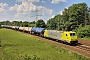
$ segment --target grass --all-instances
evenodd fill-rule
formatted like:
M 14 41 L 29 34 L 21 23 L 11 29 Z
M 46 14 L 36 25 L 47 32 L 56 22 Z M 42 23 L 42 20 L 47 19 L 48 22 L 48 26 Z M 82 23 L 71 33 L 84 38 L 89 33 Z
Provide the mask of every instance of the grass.
M 90 37 L 86 37 L 81 39 L 88 40 L 90 41 Z
M 23 34 L 20 33 L 16 31 L 5 29 L 0 29 L 0 40 L 2 40 L 2 44 L 1 42 L 2 46 L 3 54 L 4 54 L 2 58 L 0 55 L 1 58 L 0 59 L 7 60 L 90 60 L 90 59 L 85 57 L 81 55 L 76 54 L 76 53 L 65 49 L 59 46 L 57 46 L 51 43 L 47 42 L 46 42 L 43 40 L 41 40 L 37 38 Z
M 0 41 L 0 48 L 1 46 L 1 39 Z

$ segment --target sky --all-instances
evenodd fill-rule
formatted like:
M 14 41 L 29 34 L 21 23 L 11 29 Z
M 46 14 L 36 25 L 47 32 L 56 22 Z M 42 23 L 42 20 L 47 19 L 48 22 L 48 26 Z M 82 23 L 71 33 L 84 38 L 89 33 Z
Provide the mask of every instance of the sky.
M 62 10 L 63 12 L 64 8 L 67 8 L 73 4 L 76 4 L 84 2 L 88 5 L 89 8 L 90 6 L 90 0 L 0 0 L 0 21 L 8 21 L 6 20 L 13 21 L 30 21 L 28 22 L 37 21 L 39 19 L 43 19 L 46 23 L 51 17 L 52 19 L 55 15 L 59 14 L 62 14 Z

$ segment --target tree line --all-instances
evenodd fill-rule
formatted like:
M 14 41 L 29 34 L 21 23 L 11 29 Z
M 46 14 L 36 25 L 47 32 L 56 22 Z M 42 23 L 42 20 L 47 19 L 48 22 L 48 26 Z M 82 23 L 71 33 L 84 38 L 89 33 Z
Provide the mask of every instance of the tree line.
M 34 27 L 35 25 L 35 21 L 30 22 L 26 21 L 22 22 L 23 21 L 14 21 L 10 22 L 9 20 L 5 21 L 0 22 L 0 25 L 4 25 L 17 26 L 28 27 L 28 26 L 31 27 L 29 26 Z
M 47 27 L 48 29 L 52 29 L 65 30 L 67 31 L 76 30 L 80 25 L 85 26 L 90 24 L 90 12 L 89 14 L 90 10 L 90 7 L 89 9 L 86 3 L 77 3 L 79 4 L 74 4 L 71 6 L 67 8 L 65 8 L 62 15 L 59 14 L 57 15 L 53 18 L 49 19 L 47 23 Z
M 90 31 L 89 29 L 90 29 L 89 27 L 86 27 L 90 25 L 90 9 L 87 5 L 87 4 L 83 2 L 83 3 L 74 4 L 67 8 L 66 7 L 62 13 L 62 16 L 61 14 L 57 14 L 54 18 L 49 19 L 46 24 L 45 24 L 44 20 L 40 19 L 39 20 L 35 22 L 36 21 L 31 22 L 23 21 L 25 22 L 19 21 L 14 21 L 10 22 L 9 20 L 1 22 L 0 23 L 2 26 L 3 24 L 6 25 L 18 26 L 29 27 L 27 26 L 32 27 L 39 27 L 48 29 L 57 30 L 72 31 L 77 31 L 77 33 L 82 35 L 82 31 L 84 30 L 85 31 Z M 83 34 L 84 37 L 88 35 L 87 33 L 87 35 Z M 85 29 L 82 28 L 83 26 L 84 28 Z M 82 37 L 81 35 L 80 37 Z

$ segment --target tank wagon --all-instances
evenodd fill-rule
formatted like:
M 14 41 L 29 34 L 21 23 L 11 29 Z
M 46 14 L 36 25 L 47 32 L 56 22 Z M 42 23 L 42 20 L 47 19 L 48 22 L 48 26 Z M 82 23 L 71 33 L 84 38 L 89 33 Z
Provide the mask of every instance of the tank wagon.
M 43 36 L 44 34 L 44 32 L 45 28 L 32 28 L 31 30 L 31 34 L 33 34 Z
M 15 28 L 15 26 L 12 26 L 13 31 Z
M 19 26 L 15 26 L 15 29 L 18 30 L 19 28 Z
M 5 26 L 6 25 L 2 25 L 0 26 L 4 28 Z
M 1 25 L 1 27 L 6 28 L 12 29 L 12 26 L 6 25 Z
M 19 27 L 19 30 L 24 32 L 28 32 L 31 33 L 31 31 L 32 27 Z
M 44 37 L 52 38 L 53 39 L 58 39 L 56 40 L 61 41 L 65 43 L 76 44 L 78 43 L 77 36 L 75 32 L 69 31 L 63 31 L 51 30 L 45 30 L 44 33 Z
M 7 27 L 10 29 L 12 29 L 12 26 Z
M 31 32 L 32 27 L 24 27 L 24 31 L 27 32 Z
M 1 25 L 1 27 L 6 28 L 9 26 L 7 25 Z
M 19 30 L 22 31 L 24 30 L 24 27 L 19 27 Z

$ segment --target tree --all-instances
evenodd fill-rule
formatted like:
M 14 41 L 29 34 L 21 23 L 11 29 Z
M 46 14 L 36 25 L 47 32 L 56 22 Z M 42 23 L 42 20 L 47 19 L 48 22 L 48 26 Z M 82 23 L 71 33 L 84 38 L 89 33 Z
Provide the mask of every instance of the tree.
M 88 13 L 89 23 L 90 25 L 90 6 L 88 9 Z
M 33 22 L 30 22 L 30 24 L 35 24 L 35 21 L 31 21 Z
M 47 23 L 47 29 L 49 29 L 56 30 L 58 22 L 57 24 L 57 17 L 55 15 L 55 17 L 48 20 Z
M 29 23 L 30 28 L 31 27 L 35 27 L 35 23 L 37 22 L 33 21 Z
M 24 27 L 28 27 L 29 23 L 30 22 L 24 21 L 23 24 Z
M 63 25 L 62 22 L 62 15 L 58 14 L 53 18 L 49 19 L 47 22 L 47 29 L 58 30 L 62 30 Z
M 61 22 L 63 26 L 63 28 L 62 26 L 63 30 L 68 30 L 69 26 L 69 12 L 67 8 L 65 8 L 63 12 L 62 18 L 62 22 Z
M 11 25 L 10 21 L 8 19 L 6 22 L 6 25 Z
M 43 28 L 45 28 L 46 27 L 45 22 L 41 19 L 36 22 L 36 27 Z
M 77 31 L 78 38 L 79 37 L 81 38 L 88 37 L 89 39 L 90 35 L 90 25 L 85 26 L 83 27 L 80 25 Z
M 86 3 L 77 3 L 79 4 L 74 4 L 68 8 L 68 21 L 70 25 L 69 28 L 69 30 L 74 30 L 78 28 L 81 23 L 84 27 L 85 26 L 89 24 L 88 21 L 89 23 L 89 21 L 87 9 L 88 7 Z

